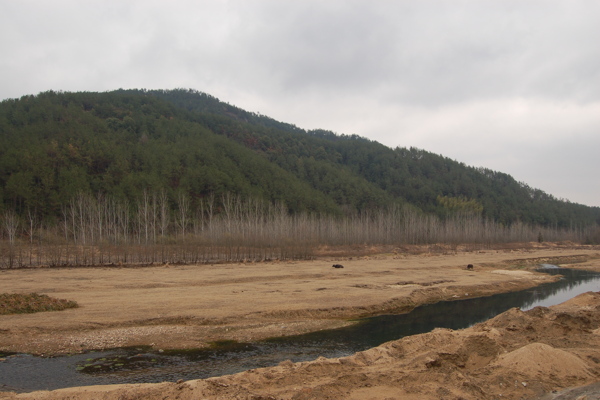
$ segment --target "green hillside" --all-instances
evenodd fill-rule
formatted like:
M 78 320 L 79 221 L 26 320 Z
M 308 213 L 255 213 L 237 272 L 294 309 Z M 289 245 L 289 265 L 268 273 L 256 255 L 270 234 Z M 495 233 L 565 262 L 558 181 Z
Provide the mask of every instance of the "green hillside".
M 6 100 L 0 103 L 0 207 L 22 215 L 31 210 L 46 218 L 59 218 L 62 210 L 77 193 L 101 194 L 135 203 L 145 191 L 166 192 L 173 209 L 180 194 L 188 195 L 193 204 L 210 195 L 218 198 L 227 193 L 274 202 L 283 202 L 291 214 L 302 211 L 339 215 L 384 208 L 397 204 L 409 204 L 422 211 L 442 217 L 459 213 L 477 214 L 507 225 L 516 221 L 552 227 L 586 226 L 600 223 L 600 208 L 566 202 L 519 182 L 504 173 L 473 167 L 424 150 L 401 148 L 391 149 L 371 140 L 324 131 L 309 131 L 231 106 L 209 95 L 191 90 L 152 91 L 138 90 L 118 90 L 104 93 L 76 93 L 46 92 L 38 95 Z

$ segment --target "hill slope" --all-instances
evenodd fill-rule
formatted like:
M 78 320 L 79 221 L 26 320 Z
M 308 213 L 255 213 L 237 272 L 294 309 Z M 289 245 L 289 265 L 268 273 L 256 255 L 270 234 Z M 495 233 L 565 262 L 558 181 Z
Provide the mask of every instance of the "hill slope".
M 325 131 L 309 131 L 231 106 L 209 95 L 191 90 L 154 91 L 136 90 L 119 90 L 105 93 L 64 93 L 50 92 L 3 101 L 0 105 L 0 204 L 7 209 L 15 209 L 21 214 L 32 208 L 44 216 L 59 215 L 62 207 L 78 192 L 101 193 L 132 201 L 140 197 L 144 190 L 165 191 L 173 205 L 179 193 L 189 194 L 193 202 L 212 194 L 237 193 L 243 196 L 284 202 L 291 212 L 304 211 L 333 214 L 370 210 L 395 204 L 407 203 L 426 212 L 444 216 L 459 212 L 475 213 L 506 224 L 518 221 L 558 227 L 588 225 L 600 222 L 600 208 L 566 202 L 516 181 L 509 175 L 485 169 L 470 167 L 445 157 L 414 148 L 390 148 L 361 137 L 340 135 Z

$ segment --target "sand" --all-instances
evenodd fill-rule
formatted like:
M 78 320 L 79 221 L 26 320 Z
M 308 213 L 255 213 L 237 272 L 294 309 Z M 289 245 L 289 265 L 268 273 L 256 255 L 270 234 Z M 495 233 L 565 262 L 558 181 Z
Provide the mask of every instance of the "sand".
M 143 344 L 159 348 L 202 347 L 215 340 L 248 341 L 341 326 L 351 318 L 390 312 L 405 312 L 420 304 L 524 289 L 554 278 L 526 270 L 537 263 L 560 262 L 580 268 L 600 270 L 600 251 L 589 247 L 551 246 L 514 251 L 491 250 L 475 252 L 407 254 L 401 253 L 359 258 L 326 258 L 303 262 L 125 268 L 9 270 L 0 272 L 0 292 L 38 292 L 79 302 L 81 308 L 26 315 L 0 316 L 0 349 L 49 354 Z M 537 308 L 528 312 L 512 309 L 489 321 L 461 331 L 441 330 L 405 338 L 342 359 L 322 359 L 301 363 L 285 362 L 276 367 L 249 371 L 236 375 L 187 382 L 78 388 L 20 394 L 0 393 L 0 398 L 21 399 L 279 399 L 442 399 L 535 398 L 559 389 L 590 384 L 600 379 L 600 294 L 589 293 L 550 309 Z M 474 264 L 474 271 L 466 271 L 466 264 Z M 333 263 L 345 265 L 335 270 Z

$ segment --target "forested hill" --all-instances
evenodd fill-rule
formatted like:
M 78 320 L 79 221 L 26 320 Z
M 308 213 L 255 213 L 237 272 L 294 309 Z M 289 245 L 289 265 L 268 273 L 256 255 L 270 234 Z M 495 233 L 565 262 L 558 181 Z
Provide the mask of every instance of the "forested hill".
M 23 215 L 32 210 L 44 217 L 59 217 L 62 209 L 78 193 L 104 194 L 135 204 L 144 192 L 166 192 L 174 208 L 178 196 L 183 193 L 194 202 L 212 194 L 217 198 L 226 193 L 284 203 L 291 212 L 305 211 L 333 214 L 360 212 L 406 203 L 419 209 L 443 217 L 459 212 L 483 215 L 498 222 L 509 223 L 517 221 L 555 227 L 571 227 L 600 223 L 600 208 L 566 202 L 517 181 L 507 174 L 471 166 L 416 148 L 390 148 L 358 136 L 339 135 L 326 131 L 309 131 L 231 106 L 209 95 L 191 90 L 152 91 L 140 90 L 118 90 L 104 93 L 79 93 L 45 92 L 38 95 L 6 100 L 0 103 L 0 207 Z

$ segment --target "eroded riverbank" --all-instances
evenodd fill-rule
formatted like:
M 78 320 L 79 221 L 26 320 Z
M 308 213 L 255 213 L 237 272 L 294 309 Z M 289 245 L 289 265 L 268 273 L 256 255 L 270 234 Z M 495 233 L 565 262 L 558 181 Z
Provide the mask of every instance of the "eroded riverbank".
M 439 302 L 420 306 L 406 314 L 389 314 L 363 319 L 347 327 L 294 336 L 290 336 L 249 343 L 220 342 L 215 348 L 165 351 L 153 351 L 145 347 L 123 348 L 57 357 L 38 357 L 22 354 L 8 356 L 0 365 L 0 390 L 23 392 L 39 390 L 51 390 L 68 387 L 130 383 L 156 383 L 170 381 L 201 379 L 237 373 L 256 368 L 272 367 L 283 361 L 301 362 L 314 360 L 320 357 L 333 358 L 345 357 L 404 337 L 429 332 L 437 328 L 462 329 L 492 318 L 503 312 L 515 307 L 526 310 L 539 306 L 556 305 L 583 293 L 600 290 L 600 272 L 560 268 L 554 265 L 545 265 L 544 273 L 562 276 L 559 280 L 524 290 L 481 297 Z
M 549 259 L 579 260 L 597 256 L 599 251 L 589 248 L 543 248 L 514 251 L 485 251 L 464 253 L 407 255 L 395 254 L 349 259 L 324 259 L 304 262 L 184 266 L 161 266 L 141 268 L 104 268 L 5 270 L 0 272 L 0 292 L 21 293 L 36 292 L 79 302 L 80 308 L 56 312 L 0 316 L 0 346 L 2 350 L 46 355 L 72 353 L 87 350 L 146 345 L 159 349 L 201 348 L 214 341 L 229 340 L 244 342 L 334 328 L 346 325 L 348 319 L 384 313 L 405 312 L 419 305 L 445 300 L 485 296 L 495 293 L 521 290 L 554 279 L 544 274 L 532 273 L 523 269 Z M 332 263 L 343 263 L 344 269 L 331 268 Z M 466 271 L 466 264 L 475 264 L 475 271 Z
M 554 398 L 575 399 L 560 389 L 578 386 L 582 388 L 567 393 L 598 395 L 597 387 L 593 385 L 600 377 L 600 294 L 589 292 L 550 308 L 538 307 L 526 312 L 513 308 L 487 321 L 463 330 L 436 329 L 429 333 L 405 337 L 353 355 L 333 359 L 319 358 L 313 361 L 295 363 L 284 361 L 273 367 L 249 370 L 238 374 L 209 379 L 145 384 L 129 384 L 83 387 L 18 394 L 0 392 L 0 398 L 11 399 L 68 400 L 115 399 L 264 399 L 361 399 L 365 398 L 398 399 L 521 399 Z

